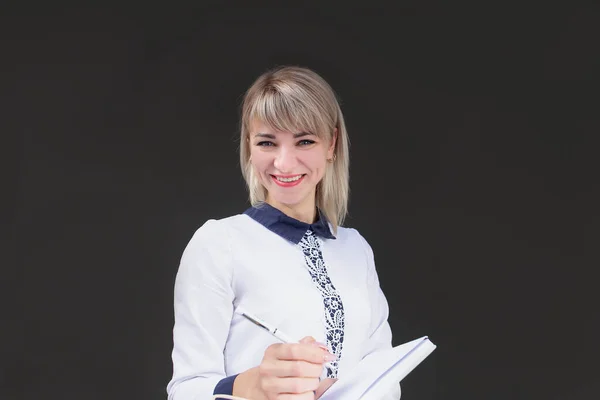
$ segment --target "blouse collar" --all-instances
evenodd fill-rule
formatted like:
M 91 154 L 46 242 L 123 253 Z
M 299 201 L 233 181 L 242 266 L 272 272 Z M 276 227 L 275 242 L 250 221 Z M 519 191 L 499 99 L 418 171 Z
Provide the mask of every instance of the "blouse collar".
M 300 221 L 287 215 L 278 209 L 266 203 L 261 203 L 260 205 L 254 206 L 247 209 L 244 213 L 273 232 L 286 239 L 296 244 L 298 244 L 306 232 L 309 229 L 319 236 L 329 239 L 335 239 L 328 221 L 322 212 L 318 209 L 318 218 L 314 223 L 310 224 Z

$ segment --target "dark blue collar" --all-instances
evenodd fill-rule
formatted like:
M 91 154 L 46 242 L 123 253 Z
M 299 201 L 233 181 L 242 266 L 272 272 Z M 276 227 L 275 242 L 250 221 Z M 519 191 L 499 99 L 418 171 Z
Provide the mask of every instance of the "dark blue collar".
M 288 216 L 278 209 L 266 203 L 261 203 L 260 205 L 247 209 L 244 213 L 252 218 L 273 232 L 286 239 L 296 244 L 300 242 L 306 231 L 310 229 L 316 234 L 321 237 L 329 239 L 336 239 L 330 229 L 329 224 L 325 216 L 319 211 L 319 215 L 318 220 L 311 224 L 308 224 Z

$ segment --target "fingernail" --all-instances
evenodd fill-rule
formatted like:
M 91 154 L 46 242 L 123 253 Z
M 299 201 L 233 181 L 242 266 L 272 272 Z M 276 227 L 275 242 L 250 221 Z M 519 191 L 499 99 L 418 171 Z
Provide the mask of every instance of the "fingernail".
M 324 350 L 328 351 L 328 349 L 327 345 L 319 342 L 313 342 L 313 345 L 317 346 L 323 349 Z
M 327 361 L 333 361 L 337 359 L 338 358 L 334 355 L 330 353 L 326 353 L 324 356 L 324 360 Z

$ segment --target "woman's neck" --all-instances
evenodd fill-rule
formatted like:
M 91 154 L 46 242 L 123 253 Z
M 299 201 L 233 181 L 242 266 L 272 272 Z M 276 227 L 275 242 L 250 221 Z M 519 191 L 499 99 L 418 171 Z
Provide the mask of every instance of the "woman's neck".
M 292 206 L 287 205 L 268 200 L 267 198 L 266 203 L 276 208 L 288 216 L 295 219 L 308 224 L 311 224 L 315 222 L 317 215 L 317 210 L 314 201 L 310 204 L 300 204 Z

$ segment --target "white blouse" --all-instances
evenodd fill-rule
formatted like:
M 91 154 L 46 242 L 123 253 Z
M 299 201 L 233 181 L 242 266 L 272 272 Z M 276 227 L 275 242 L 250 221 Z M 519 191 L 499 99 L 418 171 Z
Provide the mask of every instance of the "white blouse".
M 269 333 L 250 322 L 236 311 L 240 307 L 298 340 L 306 336 L 312 336 L 319 342 L 326 343 L 324 300 L 309 274 L 301 246 L 246 214 L 241 214 L 218 220 L 209 220 L 195 232 L 183 253 L 175 282 L 174 301 L 175 322 L 173 332 L 173 376 L 167 387 L 168 400 L 199 400 L 210 399 L 217 384 L 225 377 L 237 374 L 259 365 L 268 346 L 279 341 Z M 318 237 L 329 278 L 342 300 L 344 312 L 344 337 L 337 373 L 339 378 L 352 369 L 361 359 L 374 350 L 391 347 L 392 334 L 388 321 L 388 304 L 379 284 L 372 250 L 367 242 L 355 229 L 339 227 L 335 238 Z M 391 388 L 386 400 L 399 399 L 401 393 L 399 384 Z

